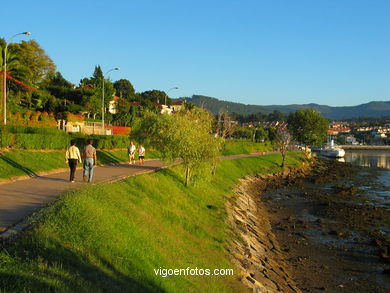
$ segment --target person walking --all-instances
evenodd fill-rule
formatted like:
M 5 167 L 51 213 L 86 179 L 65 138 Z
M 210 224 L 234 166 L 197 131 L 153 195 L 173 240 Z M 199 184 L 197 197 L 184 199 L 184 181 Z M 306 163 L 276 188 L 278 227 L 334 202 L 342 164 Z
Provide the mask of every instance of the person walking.
M 76 182 L 74 180 L 76 168 L 78 162 L 81 163 L 82 161 L 81 162 L 80 152 L 77 146 L 75 144 L 77 143 L 73 140 L 71 141 L 71 145 L 67 150 L 65 156 L 65 164 L 66 162 L 69 166 L 70 170 L 70 182 L 72 183 Z
M 138 150 L 139 163 L 140 165 L 144 165 L 145 151 L 145 149 L 141 143 Z
M 92 146 L 93 142 L 94 141 L 90 139 L 87 141 L 88 145 L 84 147 L 83 154 L 84 162 L 83 169 L 84 167 L 83 174 L 83 180 L 86 181 L 90 182 L 92 181 L 94 165 L 95 167 L 97 163 L 96 149 Z
M 129 146 L 128 147 L 129 164 L 135 164 L 135 157 L 136 147 L 133 142 L 134 141 L 131 141 Z

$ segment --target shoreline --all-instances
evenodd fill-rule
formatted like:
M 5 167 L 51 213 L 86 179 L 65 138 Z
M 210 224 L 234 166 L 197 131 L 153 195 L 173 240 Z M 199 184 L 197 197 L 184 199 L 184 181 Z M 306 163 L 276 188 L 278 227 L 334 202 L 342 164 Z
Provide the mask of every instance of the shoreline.
M 374 145 L 340 145 L 339 147 L 343 148 L 345 150 L 381 150 L 390 150 L 390 146 L 388 145 L 382 145 L 384 146 L 376 145 L 378 146 Z
M 386 284 L 390 284 L 390 261 L 389 257 L 390 241 L 390 234 L 380 233 L 379 227 L 390 222 L 389 212 L 381 208 L 358 204 L 353 200 L 358 187 L 341 185 L 336 185 L 337 181 L 356 175 L 360 168 L 332 161 L 317 160 L 313 168 L 293 170 L 282 178 L 278 176 L 260 176 L 243 179 L 235 194 L 236 202 L 235 210 L 241 206 L 241 211 L 248 210 L 248 203 L 256 206 L 256 211 L 250 210 L 251 214 L 245 213 L 246 217 L 238 222 L 230 222 L 249 248 L 249 253 L 241 253 L 240 257 L 245 259 L 252 265 L 253 246 L 248 239 L 266 243 L 272 242 L 275 246 L 266 245 L 260 257 L 272 260 L 273 266 L 288 272 L 288 277 L 271 279 L 273 283 L 281 283 L 281 288 L 269 286 L 265 289 L 275 292 L 283 287 L 282 292 L 353 292 L 387 292 Z M 248 288 L 261 288 L 259 292 L 268 292 L 246 277 L 253 275 L 253 267 L 244 267 L 242 259 L 237 263 L 243 272 L 243 281 Z M 260 231 L 247 228 L 243 230 L 242 223 L 260 227 Z M 330 184 L 336 184 L 330 189 L 323 187 Z M 255 214 L 257 223 L 253 224 L 253 214 Z M 239 247 L 235 245 L 233 251 L 237 252 Z M 230 220 L 233 214 L 228 208 Z M 284 287 L 293 284 L 297 287 Z M 259 265 L 257 271 L 264 269 Z

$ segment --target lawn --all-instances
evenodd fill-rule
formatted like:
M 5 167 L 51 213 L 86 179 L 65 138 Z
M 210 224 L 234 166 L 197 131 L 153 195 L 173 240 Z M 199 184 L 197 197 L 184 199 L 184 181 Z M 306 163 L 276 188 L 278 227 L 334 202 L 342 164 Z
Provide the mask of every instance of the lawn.
M 274 147 L 272 142 L 259 142 L 257 143 L 245 140 L 231 140 L 233 141 L 226 140 L 224 149 L 222 153 L 224 155 L 228 155 L 247 154 L 261 152 L 273 151 Z
M 176 276 L 162 277 L 155 274 L 153 269 L 218 268 L 234 268 L 231 262 L 227 242 L 233 236 L 226 222 L 225 202 L 231 199 L 230 192 L 239 179 L 245 175 L 257 173 L 273 173 L 278 171 L 281 158 L 279 154 L 265 156 L 223 161 L 218 166 L 216 175 L 207 180 L 202 180 L 187 188 L 183 184 L 183 170 L 181 165 L 155 173 L 130 178 L 120 182 L 90 186 L 63 196 L 49 207 L 36 224 L 11 245 L 0 251 L 0 291 L 11 292 L 244 292 L 236 274 L 230 277 L 214 276 Z M 300 154 L 293 153 L 288 156 L 288 165 L 299 166 L 302 161 Z

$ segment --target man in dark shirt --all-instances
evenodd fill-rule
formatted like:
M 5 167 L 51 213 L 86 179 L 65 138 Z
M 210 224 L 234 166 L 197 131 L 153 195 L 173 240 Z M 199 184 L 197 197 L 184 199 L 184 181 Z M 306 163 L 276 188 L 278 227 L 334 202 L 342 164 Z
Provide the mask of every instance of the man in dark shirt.
M 83 172 L 83 178 L 85 182 L 88 178 L 88 182 L 92 181 L 93 174 L 93 170 L 94 166 L 96 166 L 97 159 L 96 154 L 96 149 L 92 146 L 93 140 L 89 139 L 88 141 L 88 145 L 84 147 L 83 153 L 84 163 L 83 167 L 84 171 Z

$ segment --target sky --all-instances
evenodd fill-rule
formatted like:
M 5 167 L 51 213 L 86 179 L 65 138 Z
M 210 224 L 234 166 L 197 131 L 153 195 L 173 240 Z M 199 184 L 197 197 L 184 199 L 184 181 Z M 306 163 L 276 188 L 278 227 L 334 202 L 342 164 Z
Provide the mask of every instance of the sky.
M 52 59 L 63 76 L 77 85 L 81 79 L 92 75 L 95 65 L 100 65 L 105 73 L 116 66 L 122 70 L 109 73 L 110 80 L 129 79 L 138 92 L 154 89 L 165 90 L 175 87 L 180 89 L 170 91 L 169 95 L 174 98 L 196 94 L 210 96 L 229 101 L 258 105 L 315 103 L 336 106 L 348 106 L 374 101 L 390 101 L 390 1 L 386 0 L 220 0 L 111 1 L 92 0 L 40 1 L 17 0 L 0 4 L 2 10 L 7 12 L 1 15 L 0 36 L 6 39 L 18 32 L 31 31 L 31 37 L 22 36 L 14 38 L 13 43 L 34 38 Z

